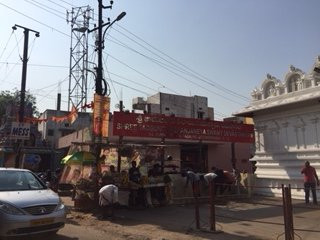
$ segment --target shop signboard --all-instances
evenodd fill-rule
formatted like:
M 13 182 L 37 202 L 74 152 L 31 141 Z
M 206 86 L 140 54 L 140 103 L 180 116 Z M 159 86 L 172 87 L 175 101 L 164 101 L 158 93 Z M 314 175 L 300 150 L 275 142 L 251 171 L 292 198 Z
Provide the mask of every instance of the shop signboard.
M 30 136 L 30 123 L 24 123 L 16 122 L 12 122 L 11 130 L 10 134 L 10 138 L 12 139 L 25 140 L 29 140 Z
M 121 112 L 114 112 L 113 121 L 113 134 L 119 136 L 146 137 L 156 138 L 179 139 L 201 140 L 206 141 L 238 142 L 249 143 L 254 143 L 254 130 L 253 125 L 231 122 L 227 122 L 179 117 L 150 114 L 141 114 Z

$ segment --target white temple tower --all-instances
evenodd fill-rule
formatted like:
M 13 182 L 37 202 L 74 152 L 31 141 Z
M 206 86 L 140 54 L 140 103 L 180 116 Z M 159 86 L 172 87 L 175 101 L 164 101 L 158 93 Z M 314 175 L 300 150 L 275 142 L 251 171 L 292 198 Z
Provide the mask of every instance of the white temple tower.
M 252 117 L 255 125 L 255 154 L 251 161 L 257 161 L 256 180 L 256 185 L 272 187 L 291 184 L 292 188 L 303 188 L 303 177 L 300 172 L 306 160 L 310 162 L 311 166 L 315 167 L 320 178 L 320 67 L 320 56 L 319 56 L 310 72 L 306 73 L 291 65 L 283 81 L 277 79 L 269 74 L 263 82 L 260 89 L 255 88 L 252 92 L 252 100 L 249 106 L 234 114 L 236 116 Z M 273 188 L 259 188 L 254 191 L 266 195 L 281 196 L 281 189 Z M 292 197 L 297 198 L 304 198 L 304 193 L 303 189 L 292 189 Z

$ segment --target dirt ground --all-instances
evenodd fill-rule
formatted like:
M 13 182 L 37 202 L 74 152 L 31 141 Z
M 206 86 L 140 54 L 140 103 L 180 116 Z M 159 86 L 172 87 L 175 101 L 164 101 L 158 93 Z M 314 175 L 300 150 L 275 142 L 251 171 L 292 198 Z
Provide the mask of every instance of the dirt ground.
M 92 239 L 97 240 L 101 239 L 152 240 L 184 240 L 223 239 L 241 240 L 248 239 L 252 240 L 277 239 L 284 239 L 283 212 L 281 205 L 281 199 L 276 199 L 256 198 L 255 201 L 241 200 L 220 200 L 216 208 L 217 230 L 222 230 L 222 233 L 216 233 L 208 232 L 209 209 L 207 204 L 202 204 L 200 208 L 201 226 L 201 231 L 195 229 L 194 216 L 194 209 L 192 204 L 186 205 L 172 205 L 164 207 L 143 209 L 141 210 L 117 209 L 114 219 L 98 220 L 99 213 L 85 213 L 72 210 L 73 204 L 68 197 L 62 199 L 71 210 L 68 216 L 66 228 L 60 231 L 61 239 Z M 300 202 L 294 203 L 294 217 L 295 239 L 314 240 L 320 239 L 320 207 L 311 205 L 307 206 Z M 74 238 L 62 238 L 63 235 L 68 235 L 71 231 L 75 231 Z

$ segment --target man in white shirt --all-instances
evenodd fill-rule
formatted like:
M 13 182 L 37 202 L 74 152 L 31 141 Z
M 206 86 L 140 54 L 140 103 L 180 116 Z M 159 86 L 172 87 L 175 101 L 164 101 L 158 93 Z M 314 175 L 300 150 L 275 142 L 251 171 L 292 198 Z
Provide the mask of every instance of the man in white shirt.
M 113 217 L 114 211 L 113 213 L 113 208 L 114 204 L 118 203 L 118 187 L 112 184 L 107 184 L 109 185 L 106 185 L 99 190 L 99 204 L 102 210 L 103 218 L 109 217 Z
M 204 175 L 204 179 L 208 185 L 211 181 L 215 181 L 214 180 L 217 176 L 217 174 L 213 173 L 208 173 Z

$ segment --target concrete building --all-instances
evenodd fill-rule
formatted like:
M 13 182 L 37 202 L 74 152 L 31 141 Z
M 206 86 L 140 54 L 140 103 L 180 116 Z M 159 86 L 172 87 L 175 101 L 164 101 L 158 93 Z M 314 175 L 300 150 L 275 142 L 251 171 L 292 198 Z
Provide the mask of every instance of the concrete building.
M 212 107 L 208 107 L 208 101 L 207 97 L 199 96 L 184 96 L 165 93 L 160 92 L 156 94 L 149 97 L 145 100 L 140 97 L 134 98 L 132 102 L 132 110 L 141 110 L 147 113 L 154 114 L 164 114 L 168 116 L 173 115 L 179 117 L 195 118 L 204 119 L 214 119 L 214 112 Z
M 281 186 L 281 184 L 291 184 L 291 187 L 303 188 L 303 177 L 300 172 L 306 160 L 310 161 L 311 165 L 315 167 L 319 175 L 320 173 L 320 110 L 319 106 L 320 98 L 320 57 L 318 57 L 310 72 L 307 73 L 291 65 L 283 81 L 282 81 L 268 74 L 266 78 L 261 84 L 261 88 L 257 88 L 253 90 L 251 104 L 233 115 L 240 116 L 252 117 L 255 125 L 255 154 L 251 161 L 257 161 L 256 169 L 257 185 L 272 187 Z M 275 195 L 281 196 L 281 189 L 274 188 L 270 189 L 259 188 L 258 191 L 264 194 Z M 292 196 L 298 198 L 303 198 L 304 194 L 303 189 L 292 189 Z
M 151 137 L 144 135 L 139 135 L 139 130 L 136 135 L 121 135 L 121 141 L 124 146 L 134 146 L 142 151 L 153 152 L 154 156 L 159 160 L 161 154 L 163 156 L 172 155 L 172 160 L 164 165 L 175 165 L 182 169 L 190 168 L 200 172 L 207 172 L 214 166 L 231 171 L 234 164 L 240 171 L 251 172 L 251 166 L 249 159 L 252 154 L 252 143 L 244 141 L 227 141 L 216 138 L 207 138 L 206 134 L 200 134 L 198 139 L 189 137 L 187 133 L 182 136 L 175 138 L 163 138 L 163 132 L 157 131 L 155 135 Z M 124 113 L 124 118 L 132 118 L 135 122 L 127 126 L 139 125 L 144 118 L 147 119 L 156 118 L 161 114 L 167 117 L 164 121 L 171 119 L 178 125 L 173 127 L 183 127 L 183 122 L 193 124 L 190 128 L 186 127 L 182 130 L 186 132 L 195 130 L 198 131 L 201 127 L 206 126 L 204 131 L 215 129 L 216 126 L 228 126 L 233 125 L 229 122 L 244 123 L 245 118 L 235 118 L 229 119 L 225 122 L 213 122 L 213 108 L 208 107 L 208 101 L 206 97 L 196 96 L 191 97 L 185 96 L 174 95 L 163 93 L 158 93 L 146 99 L 138 98 L 133 99 L 133 108 L 137 113 Z M 92 143 L 92 136 L 89 128 L 87 128 L 62 137 L 60 137 L 57 147 L 60 149 L 70 146 L 72 142 L 79 142 L 75 146 L 84 146 L 83 142 Z M 119 143 L 120 137 L 119 135 L 114 134 L 114 130 L 119 123 L 115 118 L 116 113 L 110 116 L 108 143 L 111 148 L 117 148 Z M 164 126 L 169 128 L 174 126 L 169 124 L 165 126 L 154 122 L 153 129 Z M 162 147 L 164 147 L 164 152 L 160 152 Z M 118 163 L 114 161 L 114 166 Z M 169 130 L 163 129 L 167 132 Z
M 38 124 L 38 129 L 42 136 L 42 140 L 50 146 L 55 148 L 57 147 L 58 139 L 62 137 L 70 134 L 78 130 L 86 128 L 91 126 L 91 114 L 84 112 L 79 112 L 76 120 L 72 124 L 65 120 L 60 122 L 52 121 L 43 121 Z M 68 115 L 70 113 L 67 111 L 53 110 L 47 109 L 40 115 L 40 119 L 49 119 L 53 117 L 60 117 Z

